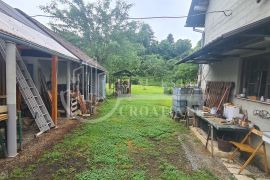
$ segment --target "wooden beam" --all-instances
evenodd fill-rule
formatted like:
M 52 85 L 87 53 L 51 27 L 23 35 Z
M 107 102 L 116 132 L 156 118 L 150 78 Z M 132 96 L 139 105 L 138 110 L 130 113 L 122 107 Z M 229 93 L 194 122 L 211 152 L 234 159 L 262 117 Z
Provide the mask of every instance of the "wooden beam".
M 56 126 L 57 126 L 57 121 L 58 117 L 57 112 L 58 114 L 58 109 L 57 105 L 58 99 L 58 84 L 57 77 L 58 61 L 58 56 L 54 56 L 56 55 L 52 56 L 52 60 L 51 65 L 52 69 L 51 70 L 51 87 L 52 101 L 51 108 L 52 106 L 52 111 L 51 117 L 52 115 L 52 120 L 53 120 Z

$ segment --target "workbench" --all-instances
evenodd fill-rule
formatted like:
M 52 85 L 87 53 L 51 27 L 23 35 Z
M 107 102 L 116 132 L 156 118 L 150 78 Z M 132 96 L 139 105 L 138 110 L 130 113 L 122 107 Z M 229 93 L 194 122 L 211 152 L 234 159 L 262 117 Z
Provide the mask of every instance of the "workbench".
M 207 115 L 201 110 L 195 110 L 191 108 L 187 108 L 188 116 L 187 114 L 186 123 L 188 126 L 189 122 L 189 116 L 191 113 L 193 117 L 193 124 L 194 126 L 198 126 L 198 121 L 203 121 L 208 124 L 208 131 L 207 136 L 208 134 L 206 145 L 206 149 L 208 144 L 209 139 L 211 139 L 211 151 L 212 155 L 212 157 L 214 152 L 213 148 L 214 134 L 214 129 L 217 131 L 228 132 L 232 133 L 233 132 L 245 134 L 249 132 L 249 128 L 243 127 L 239 125 L 234 125 L 224 119 L 216 117 L 212 115 L 207 114 Z

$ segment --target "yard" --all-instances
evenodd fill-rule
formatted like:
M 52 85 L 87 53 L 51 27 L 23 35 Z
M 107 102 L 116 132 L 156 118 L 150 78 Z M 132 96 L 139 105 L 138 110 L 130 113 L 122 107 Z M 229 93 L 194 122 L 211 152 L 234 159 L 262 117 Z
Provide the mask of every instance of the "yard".
M 74 131 L 65 136 L 65 138 L 51 149 L 46 151 L 32 162 L 19 167 L 14 167 L 7 178 L 35 179 L 125 179 L 230 179 L 230 175 L 225 169 L 218 159 L 212 158 L 204 148 L 183 125 L 170 119 L 169 115 L 171 103 L 171 96 L 162 95 L 162 87 L 151 87 L 133 86 L 133 96 L 117 99 L 109 98 L 100 106 L 98 111 L 97 116 L 82 122 Z

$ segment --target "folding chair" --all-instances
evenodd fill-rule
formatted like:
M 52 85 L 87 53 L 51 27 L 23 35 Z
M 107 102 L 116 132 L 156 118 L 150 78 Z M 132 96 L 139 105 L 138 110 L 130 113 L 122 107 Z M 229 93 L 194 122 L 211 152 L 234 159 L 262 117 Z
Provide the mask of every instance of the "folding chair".
M 242 172 L 255 156 L 256 155 L 261 155 L 264 159 L 264 164 L 265 172 L 268 173 L 268 165 L 266 153 L 265 143 L 262 139 L 262 137 L 263 133 L 261 131 L 257 130 L 254 128 L 253 127 L 250 131 L 240 143 L 238 142 L 230 141 L 236 148 L 233 152 L 233 154 L 228 158 L 231 160 L 233 160 L 235 158 L 237 150 L 238 151 L 245 152 L 251 155 L 249 157 L 246 161 L 241 167 L 238 173 L 239 174 Z M 257 136 L 261 138 L 260 139 L 258 143 L 254 146 L 251 146 L 250 143 L 250 136 L 253 134 Z

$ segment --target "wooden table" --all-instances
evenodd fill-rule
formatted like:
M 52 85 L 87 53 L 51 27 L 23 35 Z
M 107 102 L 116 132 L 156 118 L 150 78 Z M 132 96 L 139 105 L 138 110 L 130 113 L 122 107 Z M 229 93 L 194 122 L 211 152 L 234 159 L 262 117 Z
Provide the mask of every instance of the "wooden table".
M 207 136 L 206 149 L 208 144 L 210 133 L 211 135 L 211 149 L 212 157 L 214 152 L 213 145 L 214 133 L 214 129 L 216 129 L 218 131 L 222 131 L 237 132 L 241 132 L 245 133 L 249 131 L 249 129 L 238 125 L 234 125 L 230 123 L 226 122 L 226 120 L 221 118 L 218 118 L 214 116 L 210 115 L 204 115 L 203 111 L 201 110 L 196 110 L 189 108 L 186 110 L 194 115 L 194 120 L 197 118 L 206 122 L 209 124 L 208 137 Z M 188 116 L 186 120 L 189 121 L 189 120 Z M 189 124 L 189 122 L 185 122 L 188 124 Z

